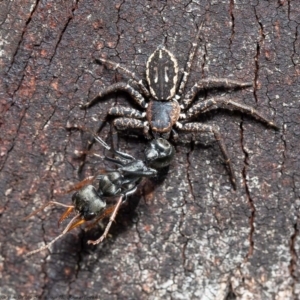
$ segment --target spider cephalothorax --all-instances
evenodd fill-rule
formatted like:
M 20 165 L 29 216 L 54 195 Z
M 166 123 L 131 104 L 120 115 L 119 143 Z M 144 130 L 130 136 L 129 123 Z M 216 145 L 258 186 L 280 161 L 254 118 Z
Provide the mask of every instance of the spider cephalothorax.
M 119 82 L 101 90 L 97 97 L 93 99 L 89 102 L 81 106 L 81 108 L 89 108 L 105 96 L 113 92 L 124 91 L 128 93 L 136 103 L 140 106 L 141 110 L 119 105 L 111 107 L 106 114 L 116 117 L 113 121 L 113 127 L 118 130 L 135 129 L 142 129 L 147 138 L 156 138 L 160 137 L 169 139 L 171 133 L 174 140 L 178 138 L 177 132 L 205 132 L 212 133 L 219 145 L 225 160 L 228 165 L 234 185 L 235 180 L 227 149 L 217 126 L 204 125 L 199 122 L 192 122 L 196 117 L 209 111 L 220 108 L 239 111 L 251 115 L 256 119 L 274 128 L 278 127 L 253 108 L 221 97 L 208 99 L 197 103 L 193 103 L 199 91 L 210 88 L 243 88 L 252 86 L 252 82 L 244 82 L 228 79 L 208 78 L 199 80 L 189 91 L 184 94 L 185 87 L 190 73 L 192 62 L 196 52 L 198 40 L 200 39 L 200 28 L 199 29 L 195 41 L 192 45 L 187 63 L 182 76 L 179 76 L 178 62 L 173 54 L 163 46 L 159 46 L 149 57 L 146 64 L 146 72 L 147 86 L 136 75 L 136 74 L 114 62 L 101 57 L 98 62 L 112 67 L 121 71 L 131 78 L 128 83 Z M 105 124 L 106 118 L 100 122 L 98 130 L 99 132 Z

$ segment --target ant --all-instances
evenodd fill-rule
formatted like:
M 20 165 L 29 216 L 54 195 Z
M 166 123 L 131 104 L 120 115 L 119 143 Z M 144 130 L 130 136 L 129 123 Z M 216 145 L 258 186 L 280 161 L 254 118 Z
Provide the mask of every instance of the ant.
M 117 165 L 117 169 L 106 169 L 101 171 L 95 176 L 90 176 L 68 189 L 65 193 L 76 191 L 72 196 L 72 201 L 73 205 L 66 205 L 62 203 L 54 201 L 50 201 L 29 215 L 25 220 L 30 218 L 50 205 L 56 205 L 66 207 L 66 211 L 62 214 L 58 222 L 59 224 L 71 214 L 71 212 L 76 211 L 76 215 L 71 220 L 60 235 L 47 244 L 35 250 L 28 252 L 26 256 L 34 254 L 49 248 L 54 243 L 70 231 L 88 221 L 94 220 L 87 228 L 91 228 L 97 224 L 101 220 L 109 216 L 110 217 L 103 234 L 96 240 L 89 240 L 87 243 L 95 245 L 102 242 L 106 237 L 113 223 L 122 204 L 125 203 L 128 197 L 136 192 L 137 188 L 143 177 L 155 177 L 158 173 L 157 169 L 161 169 L 168 166 L 171 162 L 175 153 L 174 147 L 166 140 L 162 138 L 155 139 L 149 142 L 145 150 L 145 162 L 137 159 L 126 153 L 115 150 L 110 147 L 98 136 L 93 134 L 95 140 L 108 150 L 112 150 L 117 158 L 113 158 L 105 156 L 105 159 Z M 116 204 L 106 207 L 106 200 L 117 197 Z M 97 190 L 91 183 L 95 180 L 99 182 Z

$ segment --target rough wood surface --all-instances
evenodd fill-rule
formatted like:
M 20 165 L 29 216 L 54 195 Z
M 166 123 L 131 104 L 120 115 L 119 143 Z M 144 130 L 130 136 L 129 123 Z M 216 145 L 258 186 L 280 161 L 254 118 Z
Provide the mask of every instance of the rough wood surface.
M 61 1 L 16 0 L 0 2 L 0 68 L 0 196 L 1 202 L 0 295 L 10 298 L 35 296 L 46 299 L 61 297 L 69 298 L 120 299 L 300 299 L 298 259 L 299 253 L 299 179 L 300 119 L 299 115 L 300 85 L 299 79 L 300 47 L 299 33 L 300 13 L 298 1 L 211 1 Z M 70 195 L 58 196 L 57 191 L 104 166 L 103 161 L 87 156 L 81 175 L 77 171 L 82 161 L 75 156 L 74 151 L 83 149 L 86 142 L 82 134 L 65 130 L 68 122 L 92 127 L 113 103 L 127 103 L 128 97 L 122 94 L 114 95 L 86 112 L 79 109 L 78 105 L 94 97 L 99 89 L 126 78 L 117 72 L 92 63 L 95 57 L 105 56 L 134 70 L 143 79 L 145 75 L 145 62 L 150 53 L 166 38 L 168 47 L 178 58 L 180 67 L 184 66 L 192 40 L 201 21 L 203 25 L 202 40 L 193 65 L 188 88 L 199 78 L 211 76 L 229 78 L 255 82 L 254 87 L 238 91 L 209 91 L 199 94 L 199 99 L 219 95 L 252 106 L 275 121 L 281 129 L 277 132 L 243 114 L 216 111 L 206 116 L 203 122 L 218 125 L 227 145 L 238 180 L 238 190 L 233 190 L 216 143 L 180 144 L 176 146 L 176 157 L 165 180 L 157 184 L 146 182 L 117 220 L 108 239 L 99 246 L 87 246 L 87 238 L 101 234 L 96 229 L 91 232 L 75 231 L 58 241 L 51 250 L 26 258 L 23 254 L 53 239 L 62 230 L 56 225 L 62 209 L 49 210 L 25 222 L 21 219 L 50 199 L 70 203 Z M 123 137 L 120 142 L 120 149 L 141 157 L 146 140 Z

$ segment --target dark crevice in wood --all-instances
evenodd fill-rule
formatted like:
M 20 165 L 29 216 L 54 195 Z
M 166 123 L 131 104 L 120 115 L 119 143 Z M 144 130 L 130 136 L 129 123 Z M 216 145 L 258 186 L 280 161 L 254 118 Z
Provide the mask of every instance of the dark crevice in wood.
M 19 41 L 15 51 L 12 56 L 12 60 L 9 68 L 8 69 L 7 73 L 9 73 L 11 69 L 15 62 L 15 58 L 18 52 L 18 51 L 23 50 L 20 47 L 21 44 L 24 39 L 24 36 L 26 32 L 28 27 L 32 20 L 32 18 L 38 6 L 39 2 L 39 0 L 36 0 L 36 2 L 33 8 L 27 21 L 26 22 L 24 27 Z
M 293 53 L 291 57 L 291 60 L 295 68 L 298 65 L 297 62 L 296 63 L 294 58 L 296 54 L 297 56 L 298 50 L 296 48 L 296 43 L 298 39 L 298 31 L 299 25 L 297 25 L 295 29 L 295 37 L 293 43 Z
M 187 154 L 187 180 L 189 185 L 189 189 L 193 199 L 193 201 L 196 201 L 196 197 L 194 192 L 193 187 L 192 181 L 190 177 L 190 172 L 189 172 L 191 165 L 190 161 L 190 157 L 192 154 L 194 150 L 194 142 L 189 143 L 191 144 L 191 149 Z
M 49 65 L 51 65 L 52 61 L 55 56 L 56 55 L 58 46 L 59 46 L 62 39 L 68 27 L 68 26 L 72 19 L 73 19 L 75 10 L 77 9 L 79 0 L 76 0 L 76 2 L 74 6 L 71 10 L 71 14 L 68 18 L 63 28 L 62 29 L 57 42 L 54 47 L 54 52 L 52 56 L 51 56 L 49 61 L 50 61 Z
M 15 144 L 15 140 L 17 139 L 22 122 L 28 108 L 24 108 L 19 114 L 19 121 L 18 119 L 19 125 L 18 123 L 17 129 L 15 135 L 12 140 L 10 148 L 7 151 L 3 160 L 3 162 L 0 166 L 0 172 L 1 172 L 5 165 L 8 159 L 10 154 L 14 148 Z
M 298 281 L 297 275 L 295 275 L 295 271 L 297 270 L 297 265 L 298 257 L 296 248 L 297 238 L 299 234 L 298 223 L 294 224 L 294 231 L 292 235 L 291 234 L 290 243 L 289 241 L 290 248 L 291 258 L 289 267 L 290 273 L 293 278 L 297 283 Z
M 231 34 L 229 42 L 230 41 L 229 47 L 231 48 L 232 43 L 235 35 L 235 26 L 234 9 L 234 0 L 230 0 L 230 9 L 229 9 L 231 21 L 232 25 L 231 23 Z
M 249 218 L 249 224 L 250 228 L 249 237 L 249 241 L 250 245 L 249 250 L 246 256 L 246 259 L 253 255 L 254 247 L 254 234 L 255 228 L 254 226 L 256 209 L 252 198 L 249 189 L 248 184 L 247 173 L 247 169 L 249 165 L 249 155 L 245 147 L 244 146 L 244 136 L 243 121 L 240 126 L 242 151 L 243 151 L 244 155 L 244 166 L 242 170 L 242 176 L 245 189 L 246 193 L 246 197 L 250 208 L 251 214 Z
M 207 64 L 206 57 L 207 59 L 207 48 L 205 40 L 204 39 L 202 40 L 203 44 L 203 48 L 204 50 L 202 56 L 201 72 L 202 78 L 206 77 L 205 76 L 205 67 Z
M 228 288 L 228 292 L 227 294 L 224 298 L 224 300 L 233 300 L 237 299 L 237 297 L 234 292 L 232 286 L 230 282 Z
M 253 93 L 256 103 L 258 103 L 258 98 L 257 94 L 259 77 L 259 71 L 260 73 L 259 64 L 260 58 L 261 52 L 260 54 L 261 49 L 260 48 L 260 44 L 264 42 L 265 36 L 263 26 L 259 19 L 257 15 L 256 8 L 254 7 L 255 14 L 256 20 L 259 26 L 259 34 L 260 38 L 256 45 L 255 67 L 254 72 L 255 76 L 254 77 L 254 86 Z

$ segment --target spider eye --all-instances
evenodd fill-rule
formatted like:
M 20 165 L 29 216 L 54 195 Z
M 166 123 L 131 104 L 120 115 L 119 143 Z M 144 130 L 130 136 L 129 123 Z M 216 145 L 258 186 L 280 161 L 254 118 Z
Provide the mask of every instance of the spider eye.
M 151 94 L 156 100 L 164 101 L 172 99 L 175 95 L 176 91 L 176 86 L 178 78 L 178 64 L 176 59 L 172 53 L 165 48 L 159 47 L 153 53 L 149 58 L 147 62 L 146 75 Z

